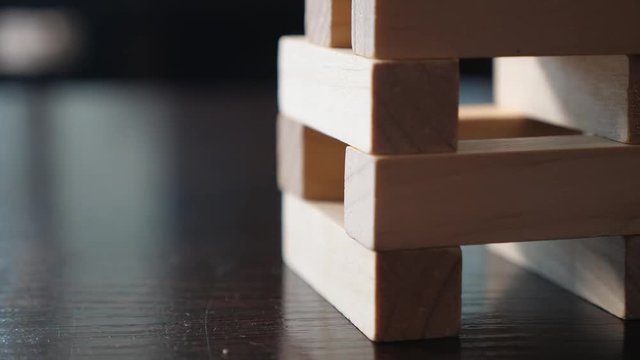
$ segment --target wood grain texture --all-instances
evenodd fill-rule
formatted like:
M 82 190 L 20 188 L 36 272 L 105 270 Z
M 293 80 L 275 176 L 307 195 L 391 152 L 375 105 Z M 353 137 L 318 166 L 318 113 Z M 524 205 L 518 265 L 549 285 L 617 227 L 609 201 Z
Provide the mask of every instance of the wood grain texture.
M 391 252 L 375 252 L 365 248 L 346 234 L 343 225 L 343 207 L 341 203 L 321 202 L 310 202 L 285 194 L 283 198 L 283 257 L 286 263 L 319 293 L 330 302 L 364 334 L 373 341 L 393 341 L 457 336 L 460 328 L 461 286 L 461 270 L 462 260 L 460 247 Z
M 306 199 L 342 201 L 344 192 L 344 164 L 346 145 L 339 141 L 318 132 L 295 121 L 279 116 L 277 123 L 277 140 L 278 184 L 280 189 L 296 195 Z
M 278 183 L 281 190 L 306 199 L 335 201 L 344 199 L 344 182 L 345 152 L 347 145 L 283 116 L 278 116 Z M 498 108 L 492 105 L 462 105 L 459 110 L 459 135 L 461 140 L 544 136 L 576 134 L 576 131 L 525 118 L 521 113 Z
M 634 0 L 584 0 L 578 5 L 572 0 L 541 1 L 531 0 L 522 1 L 498 0 L 477 1 L 467 0 L 436 1 L 432 0 L 353 0 L 353 48 L 357 54 L 373 58 L 388 59 L 465 58 L 508 56 L 523 56 L 633 54 L 640 53 L 640 23 L 638 19 L 640 12 L 640 3 Z
M 491 105 L 464 105 L 459 107 L 459 127 L 458 134 L 459 140 L 471 140 L 488 139 L 533 137 L 567 135 L 576 135 L 580 133 L 579 131 L 551 124 L 541 121 L 529 118 L 523 113 Z
M 369 249 L 385 250 L 487 243 L 576 238 L 612 235 L 628 235 L 640 232 L 640 194 L 636 191 L 640 178 L 640 147 L 622 144 L 601 138 L 575 135 L 571 136 L 460 141 L 458 153 L 408 156 L 373 156 L 351 148 L 347 148 L 345 178 L 345 220 L 347 232 Z
M 640 56 L 577 56 L 575 57 L 549 57 L 501 58 L 495 60 L 495 97 L 497 105 L 523 112 L 527 115 L 559 125 L 571 127 L 626 143 L 640 143 Z
M 618 317 L 625 319 L 638 318 L 640 305 L 638 293 L 638 276 L 637 265 L 640 258 L 640 237 L 622 237 L 611 237 L 545 241 L 525 243 L 488 244 L 490 251 L 503 257 L 510 261 L 535 273 L 600 307 Z
M 311 42 L 318 45 L 337 48 L 351 48 L 351 0 L 305 0 L 305 37 Z
M 353 54 L 350 50 L 330 49 L 311 44 L 300 37 L 284 37 L 280 40 L 279 57 L 279 76 L 278 99 L 280 112 L 310 127 L 366 152 L 380 154 L 398 154 L 455 151 L 456 141 L 459 78 L 458 73 L 458 62 L 454 60 L 439 60 L 404 62 L 370 60 Z

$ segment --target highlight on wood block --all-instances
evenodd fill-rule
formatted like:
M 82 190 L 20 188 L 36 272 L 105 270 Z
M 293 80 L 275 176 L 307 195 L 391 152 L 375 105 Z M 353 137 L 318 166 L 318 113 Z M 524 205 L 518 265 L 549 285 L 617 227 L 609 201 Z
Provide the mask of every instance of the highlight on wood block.
M 508 56 L 591 55 L 626 54 L 640 54 L 640 2 L 633 0 L 583 0 L 577 3 L 573 0 L 542 1 L 536 0 L 492 0 L 488 1 L 460 0 L 437 1 L 431 0 L 353 0 L 352 41 L 354 50 L 358 55 L 383 59 L 468 58 Z
M 351 0 L 305 0 L 305 36 L 309 41 L 322 46 L 340 48 L 351 48 Z
M 544 278 L 600 307 L 614 315 L 623 319 L 636 319 L 640 317 L 640 251 L 640 237 L 636 236 L 620 237 L 622 236 L 579 239 L 546 241 L 523 243 L 492 244 L 488 245 L 490 251 Z
M 277 141 L 278 183 L 281 190 L 289 192 L 306 199 L 323 200 L 342 200 L 344 192 L 344 164 L 346 145 L 341 142 L 287 118 L 279 115 L 277 122 Z
M 369 249 L 390 250 L 474 244 L 591 237 L 610 235 L 630 235 L 640 233 L 640 192 L 636 191 L 640 178 L 640 147 L 623 144 L 597 137 L 576 135 L 546 137 L 460 141 L 458 153 L 406 156 L 376 156 L 347 147 L 345 178 L 345 225 L 348 233 Z
M 461 318 L 461 252 L 459 247 L 386 252 L 375 252 L 365 248 L 348 236 L 343 227 L 343 208 L 341 203 L 306 201 L 285 193 L 283 197 L 283 259 L 292 269 L 348 319 L 365 335 L 373 341 L 388 341 L 411 340 L 455 336 L 459 333 Z
M 344 192 L 344 176 L 346 144 L 307 127 L 294 120 L 279 115 L 278 122 L 278 149 L 277 153 L 278 171 L 278 183 L 281 190 L 306 199 L 319 200 L 343 200 Z M 459 136 L 460 140 L 547 136 L 576 134 L 576 131 L 526 118 L 523 114 L 498 108 L 492 105 L 464 105 L 460 107 Z
M 587 133 L 600 135 L 616 141 L 635 144 L 640 143 L 640 56 L 599 56 L 500 58 L 495 60 L 495 96 L 497 105 L 522 112 L 528 116 L 543 119 L 555 124 L 579 129 Z
M 457 60 L 404 61 L 400 62 L 371 60 L 353 54 L 350 50 L 326 48 L 312 44 L 301 37 L 283 37 L 280 42 L 279 55 L 279 82 L 278 93 L 279 109 L 282 114 L 295 119 L 303 124 L 366 152 L 380 154 L 400 154 L 455 151 L 456 143 L 459 77 Z

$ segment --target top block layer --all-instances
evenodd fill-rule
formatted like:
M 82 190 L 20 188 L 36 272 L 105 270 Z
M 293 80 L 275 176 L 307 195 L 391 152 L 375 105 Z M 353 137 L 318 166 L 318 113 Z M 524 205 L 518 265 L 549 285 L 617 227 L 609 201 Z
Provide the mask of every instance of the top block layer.
M 351 48 L 351 0 L 305 0 L 305 37 L 311 42 L 322 46 L 340 48 Z
M 389 59 L 444 58 L 459 58 L 517 56 L 640 54 L 640 0 L 486 0 L 482 1 L 468 0 L 353 0 L 352 41 L 354 50 L 357 54 L 373 58 Z

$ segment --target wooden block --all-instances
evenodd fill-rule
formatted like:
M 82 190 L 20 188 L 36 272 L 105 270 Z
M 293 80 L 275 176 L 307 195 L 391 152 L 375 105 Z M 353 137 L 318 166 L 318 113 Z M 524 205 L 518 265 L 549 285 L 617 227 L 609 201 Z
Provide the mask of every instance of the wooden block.
M 636 190 L 640 179 L 640 147 L 622 144 L 597 137 L 576 135 L 570 136 L 460 141 L 458 153 L 408 156 L 376 156 L 347 147 L 345 178 L 345 221 L 347 233 L 370 249 L 385 250 L 474 244 L 640 234 L 640 193 Z
M 346 145 L 341 142 L 322 134 L 295 121 L 279 116 L 278 120 L 277 137 L 278 183 L 281 190 L 286 191 L 307 199 L 324 200 L 342 200 L 344 192 L 344 164 Z
M 340 48 L 351 48 L 351 0 L 305 0 L 305 37 L 311 42 L 322 46 Z
M 352 18 L 353 33 L 352 40 L 354 50 L 357 54 L 373 58 L 389 59 L 444 58 L 465 58 L 511 56 L 522 56 L 640 54 L 640 3 L 636 0 L 581 0 L 578 5 L 574 0 L 541 1 L 537 0 L 487 0 L 483 1 L 465 0 L 436 1 L 432 0 L 354 0 Z
M 635 319 L 640 317 L 640 250 L 640 236 L 623 237 L 618 236 L 582 239 L 545 241 L 525 243 L 489 244 L 489 250 L 535 273 L 600 307 L 618 317 L 625 319 Z
M 459 129 L 458 134 L 459 140 L 493 139 L 506 138 L 531 137 L 567 135 L 576 135 L 581 133 L 579 131 L 549 124 L 545 122 L 529 118 L 522 113 L 490 105 L 466 105 L 459 108 Z
M 626 143 L 640 143 L 640 56 L 578 56 L 574 57 L 507 58 L 497 59 L 495 63 L 495 98 L 498 106 L 514 109 L 534 117 L 559 125 L 571 127 Z
M 401 62 L 372 60 L 355 55 L 349 50 L 324 48 L 307 42 L 301 37 L 283 37 L 280 42 L 279 57 L 279 108 L 281 113 L 319 131 L 366 152 L 381 154 L 397 154 L 454 151 L 456 144 L 458 97 L 458 62 L 454 60 L 435 60 L 415 62 Z
M 362 332 L 372 341 L 396 341 L 455 336 L 459 333 L 461 318 L 461 253 L 459 247 L 407 251 L 377 252 L 366 249 L 346 234 L 343 225 L 343 208 L 341 203 L 319 202 L 309 202 L 286 193 L 283 197 L 283 257 L 286 263 L 319 293 L 340 311 Z
M 280 189 L 306 199 L 336 201 L 343 200 L 344 190 L 344 164 L 346 144 L 320 133 L 284 116 L 278 116 L 278 181 Z M 491 105 L 464 105 L 460 107 L 459 139 L 479 139 L 527 137 L 574 134 L 576 131 L 525 118 L 521 113 L 500 109 Z

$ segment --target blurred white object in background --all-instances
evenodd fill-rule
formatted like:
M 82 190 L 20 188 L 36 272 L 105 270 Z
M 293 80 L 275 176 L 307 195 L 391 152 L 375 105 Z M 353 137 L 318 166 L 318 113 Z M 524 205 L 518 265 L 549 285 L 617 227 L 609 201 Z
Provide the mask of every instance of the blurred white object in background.
M 72 13 L 62 10 L 13 8 L 0 10 L 0 73 L 8 75 L 41 75 L 54 72 L 64 71 L 76 59 L 81 47 L 81 36 L 79 20 Z

